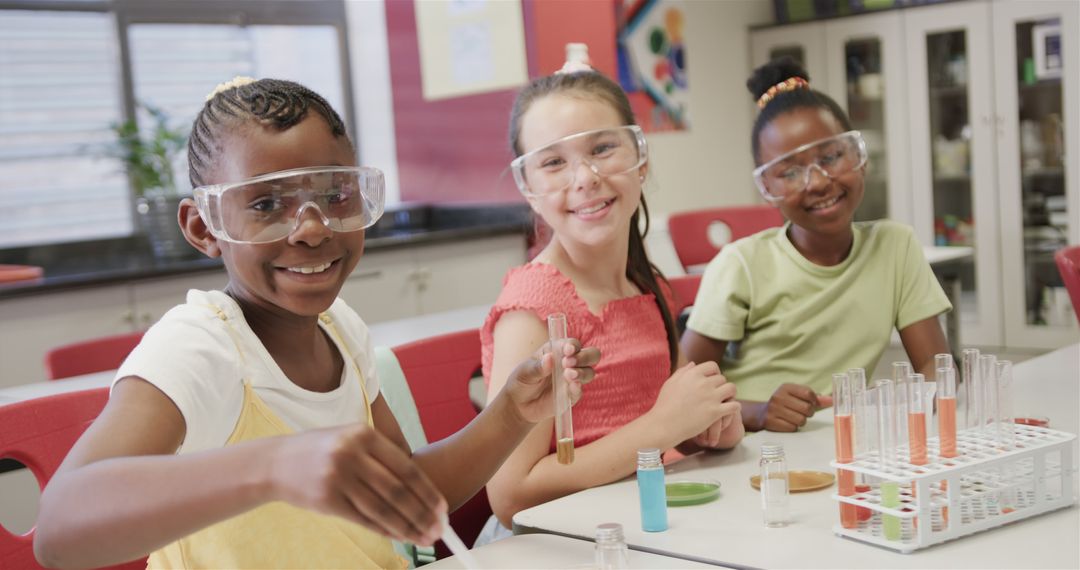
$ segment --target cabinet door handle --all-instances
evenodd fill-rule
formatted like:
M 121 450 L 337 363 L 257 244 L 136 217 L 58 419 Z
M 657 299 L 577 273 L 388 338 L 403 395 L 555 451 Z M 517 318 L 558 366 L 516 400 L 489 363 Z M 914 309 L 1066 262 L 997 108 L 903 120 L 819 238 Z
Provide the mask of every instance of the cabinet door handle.
M 368 279 L 377 278 L 382 275 L 382 270 L 372 270 L 374 271 L 357 272 L 352 274 L 351 278 L 360 279 Z

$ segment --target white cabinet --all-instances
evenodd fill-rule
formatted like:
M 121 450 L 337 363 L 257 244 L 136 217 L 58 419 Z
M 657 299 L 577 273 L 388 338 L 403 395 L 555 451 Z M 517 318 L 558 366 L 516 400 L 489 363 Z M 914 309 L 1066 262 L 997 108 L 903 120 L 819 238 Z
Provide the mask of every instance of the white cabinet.
M 964 344 L 1024 348 L 1050 348 L 1078 341 L 1080 333 L 1066 306 L 1067 297 L 1052 262 L 1052 250 L 1080 242 L 1080 128 L 1078 18 L 1080 4 L 1073 0 L 1005 0 L 959 2 L 756 30 L 750 35 L 754 67 L 777 55 L 801 54 L 815 88 L 825 91 L 847 109 L 856 128 L 870 133 L 871 166 L 867 178 L 867 197 L 877 194 L 876 175 L 883 175 L 888 217 L 911 224 L 924 245 L 972 245 L 976 255 L 960 269 L 962 292 L 958 303 Z M 1034 68 L 1036 38 L 1058 38 L 1060 71 L 1038 74 Z M 863 211 L 877 208 L 870 199 L 856 216 L 865 219 Z
M 441 244 L 433 244 L 365 253 L 353 274 L 342 289 L 341 296 L 370 324 L 469 306 L 494 303 L 501 289 L 502 280 L 507 270 L 525 262 L 525 237 L 519 233 L 471 240 L 457 240 Z
M 1067 295 L 1052 259 L 1053 251 L 1067 244 L 1080 244 L 1080 48 L 1080 3 L 1073 1 L 992 2 L 995 68 L 995 109 L 997 132 L 999 201 L 1005 331 L 1005 341 L 1008 346 L 1056 347 L 1079 339 L 1076 317 L 1068 310 Z M 1040 56 L 1053 57 L 1035 46 L 1050 44 L 1052 50 L 1056 28 L 1062 71 L 1038 68 Z
M 0 386 L 12 386 L 45 379 L 44 364 L 45 354 L 53 347 L 94 338 L 146 329 L 170 308 L 182 302 L 189 288 L 221 288 L 227 281 L 224 270 L 174 277 L 26 296 L 0 301 Z

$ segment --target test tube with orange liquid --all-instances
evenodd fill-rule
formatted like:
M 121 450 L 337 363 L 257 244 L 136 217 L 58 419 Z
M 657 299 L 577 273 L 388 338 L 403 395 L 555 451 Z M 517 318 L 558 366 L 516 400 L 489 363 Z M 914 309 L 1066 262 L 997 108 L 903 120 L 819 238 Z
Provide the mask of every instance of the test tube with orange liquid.
M 556 448 L 558 463 L 566 465 L 571 464 L 574 459 L 574 446 L 572 416 L 571 407 L 572 403 L 569 391 L 569 385 L 564 376 L 562 363 L 564 342 L 567 338 L 567 323 L 566 316 L 560 312 L 548 316 L 547 320 L 549 335 L 549 347 L 554 359 L 552 378 Z
M 852 411 L 853 406 L 850 380 L 847 373 L 837 373 L 833 375 L 834 421 L 834 428 L 836 447 L 836 458 L 838 463 L 851 463 L 854 459 L 854 425 Z M 839 496 L 851 497 L 855 492 L 855 481 L 854 472 L 846 469 L 838 469 Z M 854 528 L 858 525 L 856 506 L 845 502 L 840 502 L 840 513 L 841 523 L 844 528 Z
M 927 465 L 927 438 L 924 381 L 924 376 L 918 373 L 910 374 L 910 379 L 907 384 L 908 390 L 908 411 L 907 415 L 909 440 L 909 462 L 914 465 Z
M 865 372 L 863 368 L 853 368 L 848 370 L 854 421 L 854 455 L 857 457 L 873 450 L 876 444 L 876 407 L 871 407 Z M 855 479 L 855 493 L 865 493 L 871 490 L 871 486 L 867 476 L 861 473 L 857 473 Z M 868 521 L 872 516 L 872 511 L 865 507 L 856 507 L 858 521 Z
M 954 458 L 958 456 L 956 437 L 957 437 L 957 407 L 955 369 L 950 367 L 937 367 L 936 372 L 938 419 L 939 445 L 939 454 L 942 459 Z M 942 521 L 948 526 L 948 507 L 942 507 Z M 947 494 L 948 488 L 947 481 L 941 480 L 941 491 Z

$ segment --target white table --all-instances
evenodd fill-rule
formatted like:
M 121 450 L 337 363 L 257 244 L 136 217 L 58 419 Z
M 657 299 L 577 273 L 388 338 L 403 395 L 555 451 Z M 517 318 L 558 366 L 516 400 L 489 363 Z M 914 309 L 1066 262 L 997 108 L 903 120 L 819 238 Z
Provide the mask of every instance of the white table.
M 480 328 L 491 307 L 485 305 L 476 306 L 375 324 L 369 327 L 373 344 L 379 346 L 396 346 L 429 337 L 474 328 Z M 110 386 L 116 370 L 105 371 L 60 380 L 35 382 L 0 390 L 0 405 L 60 393 Z
M 801 432 L 789 434 L 759 432 L 747 436 L 739 447 L 730 451 L 695 455 L 668 468 L 667 480 L 708 478 L 721 482 L 721 497 L 716 501 L 699 506 L 668 508 L 670 530 L 660 533 L 641 532 L 636 482 L 631 479 L 587 490 L 518 513 L 514 518 L 515 532 L 548 532 L 589 539 L 597 523 L 612 521 L 622 523 L 630 548 L 737 567 L 792 568 L 1079 568 L 1080 556 L 1075 540 L 1080 533 L 1080 510 L 1075 506 L 904 555 L 834 535 L 831 529 L 838 519 L 836 502 L 829 498 L 836 488 L 791 495 L 792 525 L 774 530 L 762 525 L 759 494 L 749 486 L 749 478 L 756 473 L 760 443 L 773 440 L 785 444 L 789 468 L 828 471 L 834 448 L 831 412 L 825 411 L 812 418 Z M 1049 416 L 1052 428 L 1077 433 L 1078 421 L 1077 403 L 1080 398 L 1080 345 L 1073 345 L 1019 364 L 1015 368 L 1015 410 Z
M 592 542 L 547 534 L 514 535 L 471 551 L 480 568 L 489 569 L 593 569 L 594 546 Z M 714 568 L 714 566 L 688 560 L 644 552 L 630 551 L 629 560 L 631 569 L 669 569 Z M 452 556 L 423 566 L 424 569 L 464 569 L 465 567 L 457 557 Z

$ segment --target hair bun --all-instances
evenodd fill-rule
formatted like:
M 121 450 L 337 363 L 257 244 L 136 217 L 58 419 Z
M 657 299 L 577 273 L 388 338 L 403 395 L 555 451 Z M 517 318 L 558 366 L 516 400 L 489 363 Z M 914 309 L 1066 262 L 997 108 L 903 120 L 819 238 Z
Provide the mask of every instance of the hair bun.
M 784 56 L 773 60 L 755 69 L 745 84 L 756 102 L 770 89 L 785 80 L 796 78 L 809 82 L 810 78 L 805 68 L 790 56 Z

